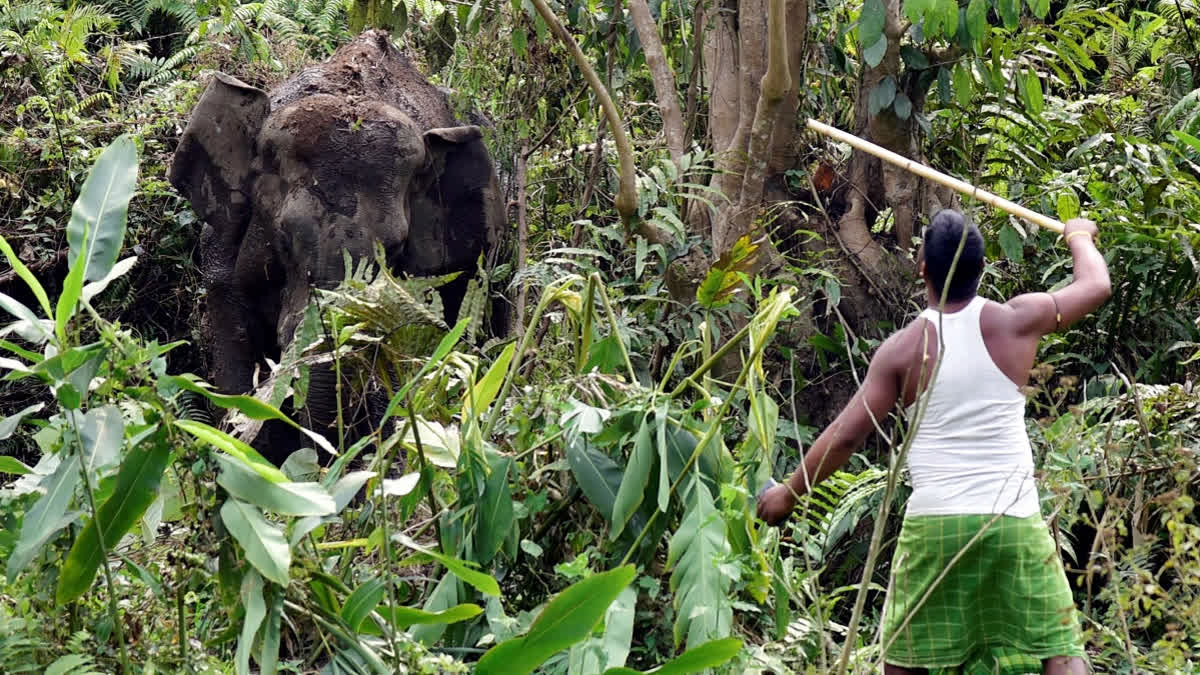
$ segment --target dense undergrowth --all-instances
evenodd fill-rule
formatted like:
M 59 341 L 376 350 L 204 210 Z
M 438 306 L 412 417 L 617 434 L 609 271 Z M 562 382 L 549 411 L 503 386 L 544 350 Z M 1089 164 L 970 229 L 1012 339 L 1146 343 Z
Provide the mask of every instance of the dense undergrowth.
M 475 311 L 454 328 L 415 310 L 429 284 L 363 269 L 311 309 L 302 337 L 348 365 L 375 366 L 390 404 L 374 434 L 330 459 L 316 440 L 276 470 L 235 438 L 304 386 L 306 355 L 291 352 L 254 399 L 216 396 L 189 374 L 207 372 L 199 330 L 203 294 L 193 257 L 199 224 L 164 176 L 179 132 L 212 69 L 267 87 L 344 43 L 370 3 L 338 0 L 38 2 L 0 1 L 0 227 L 10 248 L 0 269 L 5 320 L 0 391 L 0 522 L 0 672 L 351 672 L 511 672 L 522 659 L 548 673 L 596 673 L 625 666 L 645 671 L 687 653 L 659 672 L 833 672 L 843 650 L 860 673 L 879 664 L 878 618 L 906 489 L 887 491 L 888 468 L 905 430 L 874 440 L 776 531 L 753 519 L 753 496 L 766 477 L 787 472 L 831 411 L 812 408 L 813 393 L 849 388 L 896 319 L 917 309 L 917 288 L 867 330 L 851 328 L 838 310 L 842 285 L 832 262 L 792 246 L 780 275 L 748 278 L 755 247 L 748 239 L 714 264 L 691 304 L 670 301 L 668 263 L 703 240 L 686 226 L 688 202 L 721 199 L 705 190 L 714 155 L 697 142 L 681 166 L 667 159 L 637 36 L 605 1 L 557 5 L 620 101 L 637 146 L 639 213 L 675 235 L 670 247 L 629 238 L 611 208 L 616 175 L 590 92 L 531 8 L 514 3 L 402 1 L 387 16 L 393 30 L 469 113 L 483 116 L 516 220 L 527 221 L 527 256 L 488 272 L 488 288 L 522 303 L 515 335 L 485 341 Z M 1095 672 L 1195 672 L 1200 644 L 1200 520 L 1195 509 L 1200 397 L 1193 389 L 1200 338 L 1196 251 L 1200 241 L 1200 60 L 1200 11 L 1193 1 L 1055 4 L 1019 33 L 995 32 L 987 60 L 937 75 L 924 120 L 931 163 L 1048 214 L 1096 219 L 1116 294 L 1094 317 L 1044 342 L 1028 408 L 1045 509 L 1070 573 Z M 811 13 L 810 85 L 800 94 L 803 113 L 838 122 L 852 118 L 860 3 L 823 3 Z M 1053 236 L 965 203 L 990 239 L 984 294 L 998 298 L 1068 282 L 1071 261 Z M 841 149 L 806 137 L 786 208 L 817 217 L 822 207 L 808 178 L 846 161 Z M 696 45 L 691 6 L 665 2 L 654 8 L 670 58 L 688 73 Z M 95 203 L 98 182 L 132 177 L 123 206 L 92 222 L 72 205 Z M 880 563 L 862 579 L 878 514 L 885 513 Z M 982 91 L 987 79 L 1032 70 L 1043 75 Z M 859 589 L 868 594 L 854 635 L 847 634 Z M 112 235 L 98 252 L 78 254 L 99 233 Z M 819 232 L 774 232 L 779 241 L 803 241 Z

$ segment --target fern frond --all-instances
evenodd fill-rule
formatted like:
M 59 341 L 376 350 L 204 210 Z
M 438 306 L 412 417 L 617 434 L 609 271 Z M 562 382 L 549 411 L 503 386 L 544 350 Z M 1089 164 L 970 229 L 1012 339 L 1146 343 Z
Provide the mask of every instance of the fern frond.
M 822 550 L 828 554 L 846 534 L 853 531 L 860 519 L 877 504 L 877 499 L 886 489 L 887 471 L 876 468 L 871 468 L 857 474 L 837 471 L 810 492 L 798 508 L 805 513 L 810 524 L 823 537 Z
M 111 107 L 115 106 L 114 100 L 112 96 L 109 92 L 100 92 L 84 98 L 69 109 L 69 114 L 79 116 L 105 104 Z

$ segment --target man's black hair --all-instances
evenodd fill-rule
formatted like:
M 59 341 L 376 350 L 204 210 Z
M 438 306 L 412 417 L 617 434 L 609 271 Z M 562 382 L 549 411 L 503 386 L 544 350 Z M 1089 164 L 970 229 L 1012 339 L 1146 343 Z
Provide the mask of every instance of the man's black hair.
M 966 240 L 946 292 L 946 302 L 966 301 L 975 295 L 984 269 L 984 239 L 975 223 L 968 223 L 962 214 L 950 209 L 943 209 L 936 214 L 924 234 L 923 254 L 927 275 L 939 299 L 955 256 L 963 236 L 963 227 L 967 229 Z

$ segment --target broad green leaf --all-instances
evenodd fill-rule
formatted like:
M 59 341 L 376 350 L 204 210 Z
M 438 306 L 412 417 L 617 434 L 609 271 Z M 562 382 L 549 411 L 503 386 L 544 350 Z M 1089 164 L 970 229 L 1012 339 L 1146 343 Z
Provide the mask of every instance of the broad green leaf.
M 265 578 L 285 587 L 289 580 L 288 573 L 291 561 L 291 553 L 281 528 L 267 521 L 263 514 L 258 508 L 235 499 L 228 499 L 221 509 L 220 514 L 225 527 L 246 553 L 247 558 L 251 563 Z
M 53 312 L 47 294 L 40 283 L 11 247 L 4 237 L 0 235 L 0 251 L 2 251 L 15 273 L 24 281 L 34 294 L 43 310 L 47 319 L 53 319 Z
M 619 466 L 608 456 L 590 448 L 586 440 L 581 438 L 567 445 L 566 452 L 569 466 L 573 477 L 589 500 L 606 519 L 611 518 L 622 479 L 623 473 Z
M 912 24 L 918 24 L 923 20 L 931 5 L 931 0 L 906 0 L 903 4 L 903 10 L 906 16 Z
M 955 94 L 959 104 L 964 107 L 968 107 L 971 103 L 973 92 L 972 78 L 967 66 L 960 62 L 953 70 L 953 81 Z
M 340 513 L 353 499 L 364 484 L 376 475 L 373 471 L 358 471 L 347 475 L 337 481 L 331 490 L 335 505 L 335 513 Z
M 114 405 L 107 405 L 102 407 L 89 409 L 78 423 L 80 440 L 83 452 L 84 466 L 89 475 L 95 476 L 100 469 L 119 463 L 120 453 L 124 440 L 124 420 L 120 409 Z
M 14 414 L 0 420 L 0 440 L 4 440 L 8 438 L 13 434 L 24 417 L 37 412 L 44 408 L 44 403 L 38 403 L 29 406 Z
M 1195 151 L 1200 152 L 1200 138 L 1197 137 L 1182 131 L 1172 131 L 1172 134 L 1179 140 L 1189 146 Z
M 665 403 L 655 409 L 656 425 L 656 446 L 658 451 L 659 467 L 659 481 L 657 499 L 657 506 L 659 511 L 665 514 L 669 508 L 670 500 L 670 479 L 669 474 L 670 461 L 669 457 L 670 449 L 667 430 L 669 415 L 669 404 Z M 673 428 L 670 436 L 674 436 L 675 431 Z
M 1019 16 L 1021 5 L 1021 0 L 996 0 L 996 9 L 1003 21 L 1005 28 L 1010 31 L 1016 30 L 1019 25 Z
M 697 302 L 706 309 L 715 309 L 728 304 L 736 293 L 743 287 L 741 274 L 749 274 L 757 267 L 759 242 L 751 240 L 748 234 L 739 238 L 730 250 L 724 252 L 710 270 L 697 290 Z
M 216 405 L 225 409 L 235 409 L 254 420 L 279 420 L 297 429 L 331 455 L 337 455 L 337 451 L 325 437 L 294 422 L 274 406 L 247 395 L 228 395 L 217 393 L 190 378 L 195 376 L 167 376 L 165 380 L 180 388 L 203 396 Z
M 486 373 L 471 389 L 471 396 L 464 401 L 464 419 L 467 414 L 481 415 L 494 400 L 502 385 L 515 351 L 516 342 L 510 342 Z
M 907 44 L 900 47 L 900 55 L 907 67 L 912 69 L 921 70 L 926 69 L 930 67 L 930 63 L 926 54 L 915 47 Z
M 81 267 L 80 281 L 95 281 L 106 277 L 116 261 L 124 238 L 128 205 L 136 187 L 138 171 L 138 160 L 136 147 L 131 137 L 127 133 L 113 141 L 101 154 L 91 169 L 72 210 L 72 215 L 67 227 L 67 237 L 70 248 L 68 263 L 72 269 Z
M 987 18 L 988 8 L 988 4 L 987 0 L 970 0 L 966 12 L 966 21 L 968 32 L 972 40 L 978 41 L 985 37 L 988 31 L 988 23 Z
M 3 329 L 0 334 L 5 334 L 9 332 L 15 332 L 22 338 L 34 344 L 40 344 L 48 340 L 51 336 L 45 324 L 26 306 L 8 295 L 0 293 L 0 307 L 19 320 L 15 323 L 11 324 Z
M 594 635 L 571 647 L 568 659 L 568 675 L 589 675 L 602 672 L 609 668 L 623 666 L 627 659 L 632 643 L 637 592 L 633 587 L 625 587 L 606 611 L 603 623 L 603 632 L 599 635 Z
M 275 675 L 278 671 L 278 660 L 281 642 L 281 632 L 283 601 L 282 593 L 275 592 L 271 593 L 272 599 L 262 631 L 261 648 L 259 660 L 259 675 Z
M 1078 197 L 1073 191 L 1068 189 L 1059 193 L 1056 199 L 1056 212 L 1060 221 L 1065 223 L 1067 221 L 1080 216 L 1080 202 Z
M 319 476 L 321 468 L 318 455 L 313 448 L 302 448 L 290 454 L 279 469 L 291 480 L 300 481 Z
M 431 421 L 418 417 L 415 430 L 409 424 L 401 443 L 412 452 L 419 451 L 416 442 L 419 437 L 426 460 L 439 468 L 452 469 L 457 468 L 462 443 L 459 429 L 453 426 L 447 427 L 436 421 Z
M 1029 6 L 1034 15 L 1041 19 L 1045 19 L 1049 12 L 1050 6 L 1050 0 L 1027 0 Z
M 869 67 L 873 68 L 879 65 L 886 54 L 888 44 L 888 40 L 886 36 L 881 36 L 878 39 L 864 47 L 863 54 L 864 61 Z
M 614 503 L 611 520 L 611 537 L 615 538 L 619 536 L 629 519 L 638 509 L 644 498 L 655 459 L 655 450 L 650 423 L 649 414 L 644 414 L 638 430 L 628 464 L 624 472 Z
M 941 35 L 946 37 L 949 41 L 954 36 L 959 26 L 959 13 L 958 0 L 935 0 L 935 11 L 940 14 L 940 18 L 939 22 L 941 29 Z
M 859 19 L 859 40 L 863 46 L 875 44 L 882 36 L 886 17 L 886 9 L 882 0 L 866 0 L 863 5 Z
M 374 577 L 362 583 L 346 600 L 341 612 L 341 617 L 352 630 L 357 633 L 366 619 L 376 608 L 383 599 L 386 588 L 386 582 L 378 577 Z
M 76 599 L 89 589 L 100 565 L 104 562 L 105 551 L 111 551 L 130 530 L 136 526 L 143 513 L 157 497 L 160 481 L 171 457 L 171 446 L 164 441 L 145 444 L 129 450 L 121 463 L 113 495 L 101 506 L 76 539 L 61 569 L 56 596 L 57 604 L 63 605 Z M 103 546 L 101 546 L 101 529 L 103 533 Z
M 483 565 L 488 565 L 511 533 L 514 517 L 513 498 L 507 477 L 513 462 L 511 457 L 497 457 L 492 461 L 491 470 L 485 489 L 477 508 L 478 525 L 475 532 L 475 559 Z
M 1024 74 L 1024 90 L 1027 104 L 1032 114 L 1036 117 L 1040 117 L 1044 108 L 1044 104 L 1043 93 L 1040 79 L 1036 71 L 1031 69 Z
M 459 604 L 459 583 L 455 575 L 446 572 L 427 598 L 422 611 L 435 614 L 447 611 Z M 439 641 L 447 628 L 443 622 L 418 623 L 409 631 L 414 640 L 426 645 L 431 645 Z
M 871 115 L 876 115 L 892 104 L 897 92 L 896 81 L 891 76 L 887 76 L 880 81 L 870 92 L 868 102 L 868 108 Z
M 603 617 L 611 604 L 637 573 L 631 564 L 607 572 L 599 573 L 573 584 L 553 598 L 539 615 L 525 636 L 512 639 L 495 646 L 486 653 L 475 666 L 477 675 L 501 674 L 508 675 L 521 675 L 531 672 L 553 655 L 588 637 Z
M 483 608 L 474 604 L 467 603 L 456 605 L 444 610 L 433 612 L 411 607 L 397 607 L 393 609 L 386 607 L 378 607 L 377 612 L 393 627 L 402 630 L 415 625 L 447 624 L 460 622 L 473 618 L 483 612 Z M 364 627 L 364 632 L 372 632 L 372 625 L 367 623 Z
M 736 638 L 726 638 L 710 641 L 688 650 L 679 656 L 651 671 L 652 675 L 687 675 L 725 664 L 740 652 L 743 645 L 742 641 Z M 613 668 L 604 671 L 604 675 L 648 675 L 630 668 Z
M 893 108 L 896 115 L 899 119 L 907 120 L 911 114 L 912 110 L 912 105 L 911 101 L 903 91 L 897 93 L 893 103 Z
M 137 256 L 132 256 L 117 263 L 112 268 L 102 279 L 86 284 L 83 288 L 80 296 L 83 302 L 88 303 L 97 295 L 105 290 L 111 282 L 122 276 L 132 269 L 137 260 Z
M 464 561 L 432 550 L 421 545 L 404 534 L 394 535 L 393 539 L 411 549 L 420 552 L 433 558 L 443 565 L 457 577 L 468 584 L 489 595 L 499 597 L 500 593 L 497 581 L 491 576 L 485 573 L 470 569 Z
M 335 501 L 319 482 L 274 482 L 265 478 L 242 461 L 222 453 L 215 453 L 215 457 L 221 469 L 217 479 L 218 484 L 236 498 L 259 507 L 269 512 L 292 516 L 319 516 L 335 514 Z
M 1023 254 L 1024 242 L 1021 236 L 1011 224 L 1007 222 L 1001 227 L 998 238 L 999 243 L 1007 258 L 1019 264 L 1023 261 Z
M 15 475 L 27 475 L 33 472 L 33 469 L 22 462 L 13 457 L 7 456 L 0 456 L 0 473 L 5 473 Z
M 212 446 L 240 460 L 246 466 L 250 468 L 268 481 L 279 483 L 288 482 L 287 476 L 247 444 L 225 433 L 206 424 L 192 420 L 176 420 L 174 424 L 199 440 Z
M 241 603 L 245 610 L 242 628 L 236 652 L 235 662 L 238 675 L 250 675 L 250 657 L 253 647 L 254 639 L 267 614 L 267 610 L 263 595 L 264 586 L 262 578 L 256 571 L 252 570 L 245 575 L 242 583 L 240 595 Z
M 667 568 L 673 568 L 669 586 L 674 595 L 675 615 L 674 640 L 677 647 L 685 641 L 691 647 L 716 638 L 728 637 L 732 628 L 732 606 L 730 592 L 732 580 L 719 564 L 730 552 L 723 521 L 713 502 L 708 489 L 702 481 L 693 481 L 688 498 L 688 508 L 679 527 L 669 542 Z
M 386 497 L 401 497 L 410 494 L 416 487 L 419 483 L 421 472 L 411 472 L 398 479 L 385 479 L 382 481 L 381 494 Z
M 7 574 L 11 583 L 37 554 L 49 539 L 75 518 L 64 516 L 80 477 L 77 461 L 73 455 L 64 455 L 54 472 L 41 480 L 40 487 L 44 487 L 45 492 L 29 510 L 23 521 L 20 537 L 8 561 Z

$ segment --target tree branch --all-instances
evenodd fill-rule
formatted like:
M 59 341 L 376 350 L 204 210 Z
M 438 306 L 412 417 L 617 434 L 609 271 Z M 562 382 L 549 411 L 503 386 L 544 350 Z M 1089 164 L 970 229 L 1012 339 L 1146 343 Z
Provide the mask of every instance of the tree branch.
M 608 91 L 577 43 L 546 4 L 545 0 L 531 0 L 537 11 L 571 54 L 573 59 L 584 75 L 600 103 L 612 130 L 618 155 L 620 171 L 618 190 L 614 200 L 614 205 L 628 233 L 635 228 L 651 243 L 665 244 L 670 242 L 670 237 L 648 223 L 637 218 L 637 207 L 638 203 L 634 176 L 635 168 L 632 147 L 618 111 Z
M 662 119 L 668 152 L 678 169 L 682 170 L 682 158 L 685 148 L 684 126 L 676 89 L 675 77 L 667 62 L 659 36 L 656 23 L 651 15 L 645 0 L 629 0 L 629 8 L 633 23 L 642 46 L 646 62 L 651 74 L 658 102 L 660 115 Z

